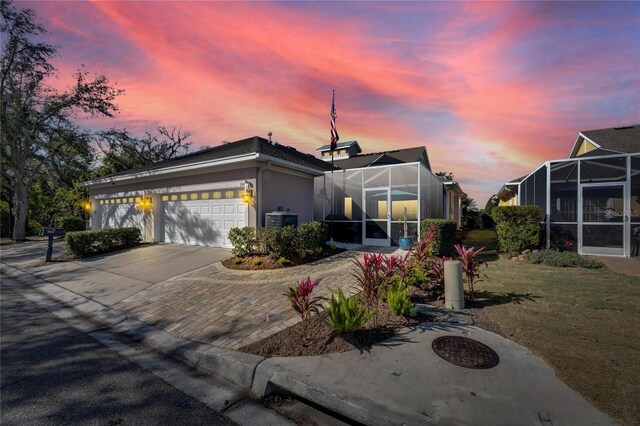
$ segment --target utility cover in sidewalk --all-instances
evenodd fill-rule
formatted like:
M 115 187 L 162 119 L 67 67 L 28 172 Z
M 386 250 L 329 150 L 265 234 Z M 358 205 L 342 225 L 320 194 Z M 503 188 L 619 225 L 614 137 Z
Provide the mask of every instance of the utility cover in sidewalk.
M 473 339 L 459 336 L 442 336 L 433 340 L 432 345 L 433 350 L 442 358 L 456 365 L 467 368 L 478 369 L 487 369 L 496 366 L 499 362 L 499 357 L 496 352 L 486 345 Z

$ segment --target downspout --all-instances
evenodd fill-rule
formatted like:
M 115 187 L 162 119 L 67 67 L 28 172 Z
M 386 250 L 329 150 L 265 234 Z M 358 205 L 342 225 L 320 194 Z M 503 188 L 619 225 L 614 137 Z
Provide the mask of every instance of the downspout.
M 262 175 L 263 171 L 270 169 L 272 165 L 272 161 L 268 160 L 265 166 L 258 168 L 256 183 L 256 228 L 263 227 L 263 211 L 262 213 L 263 205 L 262 200 L 263 196 L 262 185 Z

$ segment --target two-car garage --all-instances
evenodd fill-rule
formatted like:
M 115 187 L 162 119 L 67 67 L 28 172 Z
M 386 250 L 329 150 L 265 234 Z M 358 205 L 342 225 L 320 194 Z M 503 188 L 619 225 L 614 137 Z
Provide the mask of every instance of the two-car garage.
M 216 190 L 196 191 L 177 193 L 167 193 L 151 198 L 162 204 L 154 210 L 158 216 L 153 225 L 159 227 L 155 232 L 159 236 L 158 240 L 162 242 L 217 247 L 231 247 L 227 234 L 231 228 L 247 226 L 248 220 L 247 204 L 241 199 L 238 189 L 217 189 Z M 145 220 L 150 221 L 150 212 L 145 212 L 141 204 L 144 197 L 115 197 L 98 200 L 100 229 L 128 227 L 138 227 L 144 235 L 145 229 Z

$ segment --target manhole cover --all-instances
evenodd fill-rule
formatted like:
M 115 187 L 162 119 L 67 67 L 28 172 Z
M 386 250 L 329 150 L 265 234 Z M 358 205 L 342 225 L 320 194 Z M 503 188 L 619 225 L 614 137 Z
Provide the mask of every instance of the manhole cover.
M 442 358 L 456 365 L 467 368 L 478 369 L 487 369 L 496 366 L 499 362 L 499 357 L 496 352 L 486 345 L 473 339 L 459 336 L 442 336 L 433 340 L 432 345 L 433 350 Z

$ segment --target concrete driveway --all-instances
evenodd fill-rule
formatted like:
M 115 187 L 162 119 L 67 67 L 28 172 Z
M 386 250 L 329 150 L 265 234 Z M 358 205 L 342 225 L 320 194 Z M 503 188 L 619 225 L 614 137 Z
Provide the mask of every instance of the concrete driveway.
M 2 250 L 1 262 L 23 270 L 72 291 L 106 305 L 112 305 L 154 284 L 198 269 L 230 257 L 230 251 L 226 249 L 172 244 L 156 244 L 143 246 L 133 249 L 70 262 L 56 262 L 47 264 L 43 262 L 46 244 L 30 243 L 24 246 L 10 247 Z M 54 245 L 54 260 L 65 252 L 61 242 Z

